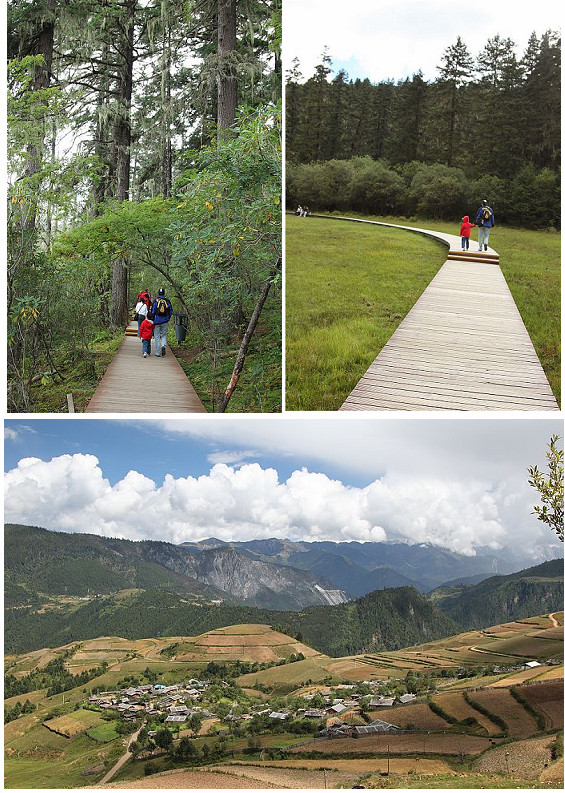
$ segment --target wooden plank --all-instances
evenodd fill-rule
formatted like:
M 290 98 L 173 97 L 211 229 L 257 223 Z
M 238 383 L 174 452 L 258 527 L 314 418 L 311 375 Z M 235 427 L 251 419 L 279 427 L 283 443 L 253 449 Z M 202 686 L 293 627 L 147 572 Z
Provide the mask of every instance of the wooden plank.
M 162 413 L 207 412 L 169 346 L 165 357 L 156 357 L 153 350 L 151 357 L 143 358 L 140 339 L 135 336 L 127 335 L 124 339 L 88 405 L 85 412 L 130 413 Z
M 343 404 L 342 410 L 558 410 L 557 404 L 523 322 L 499 266 L 491 261 L 477 263 L 448 259 Z

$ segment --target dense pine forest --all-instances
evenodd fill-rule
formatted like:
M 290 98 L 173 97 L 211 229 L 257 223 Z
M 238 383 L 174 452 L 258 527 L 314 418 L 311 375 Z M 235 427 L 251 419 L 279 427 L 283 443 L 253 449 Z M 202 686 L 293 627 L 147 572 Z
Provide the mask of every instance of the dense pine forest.
M 287 206 L 293 210 L 299 203 L 319 211 L 352 211 L 380 215 L 399 215 L 458 220 L 461 215 L 475 211 L 485 196 L 495 211 L 497 221 L 509 226 L 544 229 L 560 227 L 560 37 L 550 30 L 539 37 L 533 32 L 522 55 L 512 40 L 495 35 L 474 58 L 461 37 L 438 58 L 438 78 L 426 82 L 421 72 L 399 82 L 388 80 L 373 85 L 370 80 L 350 80 L 343 70 L 331 79 L 331 58 L 325 52 L 312 77 L 304 81 L 296 59 L 287 75 L 286 112 Z
M 185 315 L 189 333 L 178 354 L 208 410 L 227 410 L 229 397 L 224 394 L 244 339 L 245 369 L 230 409 L 253 411 L 280 410 L 281 126 L 281 0 L 76 0 L 8 0 L 8 149 L 9 177 L 7 309 L 8 325 L 8 410 L 13 411 L 66 410 L 65 393 L 73 392 L 79 411 L 84 406 L 121 339 L 140 290 L 165 288 L 176 312 Z

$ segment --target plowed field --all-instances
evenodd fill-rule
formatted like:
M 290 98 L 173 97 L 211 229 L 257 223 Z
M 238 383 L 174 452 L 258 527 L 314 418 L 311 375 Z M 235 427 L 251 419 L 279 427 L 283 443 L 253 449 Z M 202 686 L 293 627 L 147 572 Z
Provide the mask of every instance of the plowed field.
M 480 772 L 509 773 L 523 779 L 535 779 L 540 775 L 551 758 L 551 751 L 550 746 L 554 739 L 552 735 L 538 738 L 513 742 L 490 750 L 477 760 L 474 770 Z
M 497 689 L 491 688 L 479 691 L 472 691 L 469 695 L 472 701 L 475 701 L 482 705 L 492 713 L 502 718 L 508 726 L 509 735 L 517 738 L 530 736 L 538 729 L 536 721 L 527 712 L 511 695 L 508 689 Z
M 305 759 L 276 761 L 269 761 L 264 765 L 275 768 L 299 768 L 311 770 L 331 769 L 339 771 L 355 773 L 359 775 L 371 772 L 381 773 L 387 771 L 387 758 L 375 759 L 360 758 L 356 759 L 343 759 L 325 758 L 320 760 Z M 451 767 L 442 760 L 429 759 L 407 758 L 394 758 L 394 764 L 391 770 L 399 774 L 416 772 L 426 774 L 450 773 Z M 250 761 L 250 765 L 258 765 L 256 762 Z
M 462 720 L 471 717 L 476 719 L 484 728 L 489 735 L 496 734 L 501 732 L 500 728 L 492 722 L 485 716 L 473 708 L 466 702 L 461 693 L 449 693 L 436 696 L 434 700 L 449 714 L 461 721 Z
M 548 728 L 563 728 L 564 722 L 563 681 L 556 681 L 521 687 L 520 692 L 529 702 L 545 714 L 549 721 Z
M 380 719 L 405 729 L 407 725 L 412 725 L 417 729 L 423 729 L 432 731 L 437 730 L 445 730 L 449 729 L 451 725 L 430 709 L 427 703 L 416 703 L 416 704 L 387 708 L 382 708 L 376 709 L 370 713 L 371 718 L 376 719 Z
M 386 754 L 390 751 L 390 755 L 414 753 L 429 753 L 451 755 L 457 755 L 462 752 L 466 755 L 476 755 L 490 746 L 490 740 L 485 737 L 444 733 L 384 734 L 369 735 L 358 738 L 346 738 L 323 741 L 296 748 L 296 752 L 314 751 L 335 756 L 342 754 Z M 289 749 L 289 753 L 293 753 L 293 749 Z

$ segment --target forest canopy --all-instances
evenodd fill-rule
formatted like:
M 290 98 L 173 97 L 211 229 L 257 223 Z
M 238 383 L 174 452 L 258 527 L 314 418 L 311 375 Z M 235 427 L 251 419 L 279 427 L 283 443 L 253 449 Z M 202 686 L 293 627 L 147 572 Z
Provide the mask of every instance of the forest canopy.
M 188 316 L 190 346 L 207 371 L 209 409 L 219 408 L 214 392 L 215 367 L 222 358 L 232 359 L 267 282 L 272 287 L 264 311 L 260 360 L 253 360 L 253 369 L 269 368 L 272 372 L 257 402 L 242 409 L 280 409 L 280 291 L 278 287 L 281 244 L 281 3 L 277 0 L 192 0 L 180 4 L 165 0 L 10 0 L 8 8 L 8 183 L 8 408 L 19 412 L 58 408 L 44 407 L 45 391 L 77 374 L 87 387 L 95 385 L 98 376 L 97 344 L 122 336 L 140 289 L 165 287 L 176 311 Z
M 513 41 L 495 34 L 475 58 L 460 37 L 441 56 L 436 80 L 424 81 L 421 71 L 399 82 L 387 80 L 374 84 L 369 80 L 350 80 L 343 70 L 332 78 L 331 59 L 325 52 L 313 75 L 305 82 L 296 59 L 287 74 L 286 105 L 287 206 L 303 203 L 316 210 L 348 210 L 383 215 L 390 214 L 448 219 L 458 218 L 486 196 L 496 212 L 497 222 L 529 228 L 560 227 L 560 118 L 561 64 L 559 35 L 551 30 L 539 37 L 532 32 L 526 49 L 520 56 Z

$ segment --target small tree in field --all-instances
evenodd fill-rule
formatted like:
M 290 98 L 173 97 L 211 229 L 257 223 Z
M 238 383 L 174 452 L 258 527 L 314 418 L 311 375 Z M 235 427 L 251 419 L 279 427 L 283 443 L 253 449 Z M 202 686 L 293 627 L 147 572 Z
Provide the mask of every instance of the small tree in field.
M 530 476 L 529 484 L 537 490 L 540 495 L 542 504 L 534 506 L 534 511 L 537 515 L 539 520 L 549 525 L 563 543 L 564 539 L 564 494 L 563 471 L 563 450 L 557 449 L 557 444 L 560 439 L 558 435 L 552 435 L 546 454 L 548 465 L 548 473 L 540 472 L 537 466 L 531 466 L 527 469 Z

